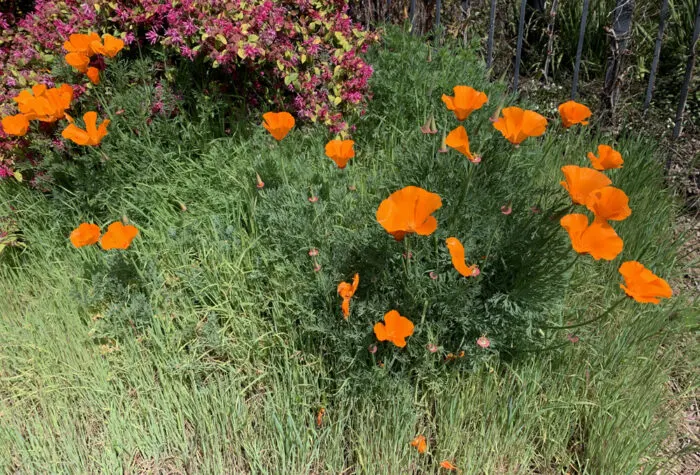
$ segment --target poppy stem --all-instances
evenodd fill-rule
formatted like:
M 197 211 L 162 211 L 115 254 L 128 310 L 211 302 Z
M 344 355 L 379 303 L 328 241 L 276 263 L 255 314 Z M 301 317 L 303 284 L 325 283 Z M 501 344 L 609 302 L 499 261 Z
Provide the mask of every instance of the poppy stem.
M 541 329 L 555 330 L 559 330 L 575 328 L 587 325 L 593 323 L 602 319 L 607 316 L 624 301 L 627 300 L 627 296 L 625 295 L 615 302 L 604 312 L 598 316 L 592 319 L 579 323 L 571 325 L 563 326 L 545 326 Z

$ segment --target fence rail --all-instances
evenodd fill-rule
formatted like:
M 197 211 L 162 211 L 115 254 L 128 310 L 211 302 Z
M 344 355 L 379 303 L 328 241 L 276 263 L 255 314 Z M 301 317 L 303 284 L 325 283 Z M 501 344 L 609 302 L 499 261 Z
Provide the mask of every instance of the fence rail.
M 608 31 L 611 44 L 611 52 L 606 69 L 605 93 L 607 105 L 613 112 L 620 92 L 622 64 L 626 46 L 633 27 L 634 0 L 618 0 L 614 13 L 614 24 Z M 684 79 L 680 90 L 674 123 L 673 138 L 677 139 L 681 134 L 690 85 L 693 79 L 697 51 L 696 49 L 700 33 L 700 0 L 697 0 L 697 6 L 692 40 L 689 45 Z M 653 99 L 655 80 L 661 57 L 663 37 L 669 10 L 669 0 L 661 0 L 657 37 L 653 54 L 642 112 L 646 113 Z M 533 4 L 533 0 L 520 0 L 519 5 L 516 50 L 513 62 L 513 74 L 512 87 L 514 92 L 518 91 L 525 31 L 526 11 Z M 581 18 L 571 88 L 571 99 L 577 99 L 580 70 L 582 63 L 588 16 L 590 7 L 590 0 L 582 0 Z M 488 19 L 488 33 L 486 45 L 486 68 L 491 69 L 493 65 L 494 51 L 494 37 L 496 26 L 497 0 L 491 0 Z M 551 58 L 554 33 L 554 18 L 556 14 L 557 0 L 550 0 L 551 18 L 545 34 L 549 35 L 547 57 L 544 70 L 546 76 Z M 417 0 L 409 0 L 408 17 L 412 34 L 419 34 L 417 20 L 419 5 Z M 440 33 L 443 0 L 434 0 L 433 23 L 429 29 Z M 376 2 L 376 11 L 384 11 L 384 18 L 388 18 L 392 0 L 365 0 Z M 461 0 L 461 7 L 463 16 L 469 8 L 470 0 Z M 546 9 L 546 0 L 539 0 L 538 5 L 543 13 Z M 425 8 L 429 0 L 420 0 L 420 6 Z

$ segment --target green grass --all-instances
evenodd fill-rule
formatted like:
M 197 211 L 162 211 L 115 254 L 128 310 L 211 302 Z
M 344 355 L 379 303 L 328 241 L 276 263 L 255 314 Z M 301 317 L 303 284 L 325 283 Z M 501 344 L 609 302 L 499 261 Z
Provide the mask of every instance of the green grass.
M 668 390 L 670 375 L 687 377 L 685 387 L 694 390 L 695 349 L 682 354 L 677 343 L 696 314 L 683 295 L 658 307 L 625 303 L 606 320 L 575 331 L 581 342 L 546 352 L 537 348 L 567 343 L 566 332 L 542 330 L 543 323 L 562 324 L 590 319 L 620 297 L 617 264 L 574 258 L 562 230 L 544 249 L 527 250 L 540 244 L 549 217 L 566 199 L 558 184 L 562 164 L 585 164 L 585 153 L 604 140 L 595 130 L 561 132 L 554 123 L 544 138 L 513 149 L 486 122 L 502 96 L 503 85 L 488 83 L 473 52 L 439 50 L 428 64 L 426 46 L 394 31 L 370 56 L 375 67 L 374 100 L 354 135 L 359 153 L 345 172 L 335 170 L 322 151 L 329 134 L 319 127 L 302 127 L 276 145 L 258 125 L 258 115 L 236 123 L 233 103 L 208 97 L 184 76 L 177 84 L 187 95 L 180 116 L 146 123 L 153 87 L 151 59 L 115 64 L 99 93 L 113 124 L 101 149 L 75 152 L 70 167 L 54 157 L 52 171 L 62 184 L 47 196 L 5 180 L 0 187 L 0 203 L 13 206 L 28 250 L 3 252 L 0 271 L 0 464 L 5 471 L 48 472 L 371 473 L 434 473 L 442 459 L 450 459 L 466 473 L 649 473 L 673 461 L 660 453 L 664 440 L 672 433 L 679 397 Z M 625 240 L 625 259 L 639 259 L 662 276 L 675 277 L 681 274 L 671 227 L 676 207 L 665 188 L 654 144 L 641 136 L 620 139 L 616 146 L 627 160 L 624 168 L 611 174 L 614 183 L 629 194 L 634 215 L 615 227 Z M 482 253 L 499 257 L 482 263 L 483 279 L 473 284 L 456 279 L 437 237 L 407 240 L 417 258 L 408 265 L 401 256 L 405 245 L 394 243 L 373 220 L 376 207 L 392 190 L 414 183 L 443 195 L 439 240 L 454 232 L 465 241 L 470 258 Z M 423 136 L 417 128 L 433 112 L 442 131 L 455 126 L 438 98 L 460 82 L 488 91 L 491 104 L 468 120 L 472 149 L 484 154 L 482 165 L 470 167 L 456 154 L 438 154 L 439 137 Z M 103 224 L 127 216 L 141 230 L 132 250 L 118 254 L 70 247 L 66 235 L 83 219 Z M 383 346 L 370 356 L 371 325 L 394 304 L 420 324 L 403 353 Z M 343 323 L 334 286 L 358 269 L 363 278 L 348 324 Z M 487 314 L 474 303 L 495 296 L 528 312 Z M 408 443 L 420 432 L 429 438 L 429 454 L 421 456 Z M 481 352 L 472 342 L 486 328 L 495 345 Z M 314 274 L 308 249 L 319 248 L 322 271 Z M 444 353 L 464 348 L 465 359 L 445 365 Z M 512 201 L 514 215 L 503 217 L 499 206 Z M 433 356 L 424 347 L 433 340 L 442 346 Z M 320 428 L 314 423 L 320 406 L 327 410 Z M 430 270 L 439 272 L 439 286 L 425 277 Z M 262 191 L 255 188 L 255 172 L 267 183 Z M 535 204 L 545 209 L 540 216 L 528 211 Z

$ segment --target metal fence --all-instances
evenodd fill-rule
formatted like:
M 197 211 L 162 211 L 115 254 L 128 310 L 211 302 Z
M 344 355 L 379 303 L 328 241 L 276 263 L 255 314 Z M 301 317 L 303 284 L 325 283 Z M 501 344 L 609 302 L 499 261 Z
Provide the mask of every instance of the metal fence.
M 609 109 L 614 110 L 620 96 L 620 78 L 624 53 L 633 29 L 632 14 L 636 0 L 616 0 L 616 6 L 612 13 L 613 23 L 608 33 L 611 39 L 611 51 L 606 66 L 603 96 Z M 696 59 L 698 41 L 700 34 L 700 0 L 697 0 L 692 40 L 689 44 L 684 78 L 681 88 L 674 122 L 673 139 L 679 138 L 682 128 L 683 120 Z M 660 0 L 660 11 L 657 34 L 652 61 L 649 67 L 649 74 L 645 97 L 642 107 L 643 114 L 647 111 L 653 98 L 656 77 L 662 52 L 662 41 L 669 11 L 669 0 Z M 514 60 L 512 86 L 513 91 L 517 92 L 519 86 L 526 18 L 526 12 L 533 0 L 511 0 L 519 2 L 517 40 Z M 578 90 L 586 28 L 590 6 L 590 0 L 582 0 L 582 6 L 579 33 L 570 94 L 571 99 L 576 99 Z M 490 0 L 488 35 L 486 45 L 486 66 L 490 69 L 493 64 L 494 36 L 496 25 L 497 0 Z M 552 44 L 554 36 L 554 20 L 557 10 L 558 0 L 550 0 L 548 7 L 551 19 L 547 27 L 548 43 L 548 52 L 552 52 Z M 441 23 L 442 0 L 434 0 L 434 9 L 432 30 L 440 33 Z M 417 33 L 416 23 L 417 13 L 417 0 L 409 0 L 408 11 L 408 19 L 413 33 Z M 391 10 L 393 0 L 377 0 L 376 10 L 385 14 Z M 546 78 L 550 59 L 548 54 L 544 71 Z M 539 8 L 545 10 L 545 0 L 539 0 Z M 465 0 L 461 3 L 468 5 L 469 1 Z

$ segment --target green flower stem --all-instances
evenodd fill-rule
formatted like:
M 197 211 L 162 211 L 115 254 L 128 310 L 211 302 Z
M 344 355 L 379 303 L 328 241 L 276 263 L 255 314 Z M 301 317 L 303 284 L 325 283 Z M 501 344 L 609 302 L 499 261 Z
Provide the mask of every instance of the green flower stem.
M 604 312 L 598 316 L 592 319 L 579 323 L 571 325 L 565 326 L 548 326 L 542 327 L 542 329 L 555 330 L 571 329 L 587 325 L 593 323 L 602 319 L 607 316 L 624 301 L 627 300 L 627 296 L 625 295 L 615 302 Z

